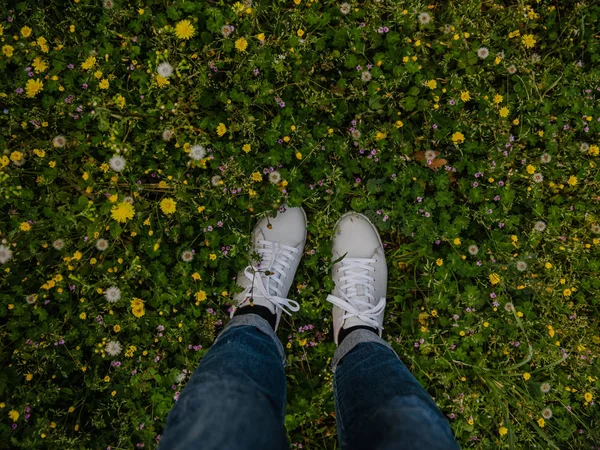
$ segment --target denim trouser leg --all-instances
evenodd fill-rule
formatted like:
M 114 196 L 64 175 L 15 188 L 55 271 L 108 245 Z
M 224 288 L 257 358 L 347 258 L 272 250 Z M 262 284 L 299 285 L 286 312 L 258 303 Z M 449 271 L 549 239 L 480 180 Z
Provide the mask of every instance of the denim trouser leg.
M 289 449 L 284 423 L 285 411 L 286 383 L 284 368 L 285 360 L 282 344 L 266 320 L 254 314 L 235 316 L 220 334 L 181 393 L 177 403 L 169 414 L 160 445 L 160 450 L 189 450 L 193 449 L 212 450 L 276 450 Z
M 357 330 L 350 333 L 337 349 L 332 363 L 334 372 L 334 392 L 339 442 L 342 450 L 434 450 L 459 449 L 458 445 L 454 439 L 448 422 L 429 395 L 409 371 L 389 345 L 375 334 L 367 330 Z

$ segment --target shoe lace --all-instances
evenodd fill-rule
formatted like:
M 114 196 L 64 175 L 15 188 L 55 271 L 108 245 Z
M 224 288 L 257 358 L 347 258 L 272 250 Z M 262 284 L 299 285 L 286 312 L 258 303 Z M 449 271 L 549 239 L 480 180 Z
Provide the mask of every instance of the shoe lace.
M 346 311 L 346 314 L 342 315 L 342 320 L 352 317 L 357 317 L 366 323 L 378 329 L 383 329 L 383 326 L 378 323 L 377 317 L 384 309 L 386 304 L 386 300 L 383 296 L 377 302 L 371 292 L 375 291 L 373 283 L 375 278 L 368 274 L 376 269 L 370 264 L 375 262 L 375 259 L 361 258 L 346 258 L 340 262 L 342 266 L 337 270 L 345 273 L 338 281 L 346 283 L 339 286 L 342 298 L 329 294 L 326 300 Z M 364 294 L 358 294 L 358 288 L 363 287 Z
M 252 297 L 263 297 L 285 312 L 289 315 L 300 309 L 299 304 L 295 301 L 289 299 L 282 296 L 281 288 L 285 284 L 281 279 L 287 277 L 286 269 L 290 269 L 290 264 L 287 262 L 292 260 L 294 254 L 300 251 L 296 248 L 292 247 L 276 242 L 263 240 L 259 240 L 257 244 L 261 245 L 255 250 L 262 256 L 262 261 L 261 266 L 266 263 L 266 269 L 259 269 L 250 264 L 244 271 L 245 276 L 252 282 L 252 285 L 248 286 L 244 292 L 244 298 L 249 297 L 251 293 L 255 293 Z M 264 274 L 268 269 L 269 275 Z M 258 295 L 254 292 L 258 291 Z

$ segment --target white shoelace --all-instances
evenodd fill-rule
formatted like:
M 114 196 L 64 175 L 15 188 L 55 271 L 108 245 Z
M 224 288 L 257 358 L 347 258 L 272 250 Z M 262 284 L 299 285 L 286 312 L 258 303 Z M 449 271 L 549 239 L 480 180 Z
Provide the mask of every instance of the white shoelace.
M 286 277 L 286 273 L 284 269 L 290 269 L 288 262 L 293 259 L 293 254 L 298 253 L 299 249 L 276 242 L 260 240 L 257 243 L 265 246 L 255 250 L 262 256 L 261 268 L 259 269 L 249 265 L 244 271 L 245 276 L 252 282 L 252 285 L 248 286 L 243 294 L 245 298 L 250 296 L 250 291 L 254 290 L 254 298 L 262 296 L 289 315 L 300 309 L 299 304 L 295 301 L 283 297 L 280 289 L 284 284 L 280 277 Z M 264 270 L 269 270 L 272 274 L 268 276 L 264 274 Z M 271 281 L 275 281 L 276 285 L 271 285 Z
M 383 326 L 378 323 L 377 316 L 384 310 L 386 303 L 386 299 L 382 296 L 375 305 L 359 297 L 366 297 L 371 300 L 375 301 L 374 296 L 370 293 L 375 291 L 372 282 L 376 279 L 368 275 L 369 271 L 373 271 L 376 269 L 368 264 L 375 262 L 375 259 L 357 258 L 346 258 L 339 262 L 343 265 L 337 270 L 343 272 L 348 275 L 340 277 L 339 282 L 348 282 L 339 286 L 342 298 L 329 294 L 326 300 L 339 307 L 348 313 L 342 316 L 343 320 L 352 317 L 357 317 L 366 323 L 378 329 L 383 329 Z M 360 285 L 364 287 L 364 294 L 359 295 L 356 285 Z M 358 271 L 351 271 L 348 269 L 365 269 Z

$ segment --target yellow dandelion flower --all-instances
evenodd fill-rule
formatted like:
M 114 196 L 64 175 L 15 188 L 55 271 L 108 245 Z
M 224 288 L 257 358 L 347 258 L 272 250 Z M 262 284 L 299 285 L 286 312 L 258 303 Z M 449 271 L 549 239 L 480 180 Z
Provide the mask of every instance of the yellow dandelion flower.
M 542 428 L 544 428 L 545 424 L 545 422 L 544 418 L 539 418 L 537 422 L 538 422 L 538 425 Z
M 43 90 L 43 83 L 42 81 L 38 79 L 34 80 L 33 79 L 29 79 L 26 84 L 26 93 L 27 97 L 32 98 L 36 96 L 37 94 Z
M 443 265 L 443 259 L 439 258 L 436 261 L 436 265 L 441 266 Z
M 5 45 L 2 47 L 2 51 L 5 56 L 10 58 L 11 57 L 13 56 L 14 51 L 14 47 L 13 47 L 9 45 Z
M 530 379 L 531 377 L 530 373 L 526 372 L 524 374 L 523 372 L 523 377 L 526 381 Z
M 522 36 L 522 41 L 523 45 L 527 48 L 533 48 L 537 42 L 533 34 L 526 34 Z
M 429 80 L 428 82 L 427 80 L 426 86 L 430 88 L 431 89 L 435 89 L 437 86 L 437 81 L 435 80 Z
M 589 147 L 589 154 L 591 154 L 593 156 L 598 156 L 600 153 L 600 148 L 598 145 L 594 144 Z
M 194 36 L 195 32 L 195 28 L 194 27 L 189 20 L 182 20 L 176 24 L 175 29 L 175 34 L 177 38 L 187 40 Z
M 508 116 L 509 112 L 510 111 L 508 107 L 504 106 L 499 110 L 499 114 L 502 118 L 506 118 Z
M 302 37 L 304 35 L 304 31 L 302 29 L 298 29 L 297 31 L 297 35 L 298 37 Z
M 502 426 L 503 427 L 500 427 L 498 431 L 499 431 L 500 436 L 503 436 L 507 434 L 508 433 L 508 429 L 506 427 Z
M 102 79 L 100 83 L 99 84 L 99 88 L 102 89 L 108 89 L 109 87 L 109 81 L 106 79 Z
M 170 85 L 170 81 L 166 78 L 158 74 L 156 76 L 157 86 L 158 84 L 159 88 L 163 88 L 168 85 Z
M 111 214 L 112 218 L 118 222 L 123 223 L 127 222 L 127 220 L 134 218 L 135 211 L 134 206 L 127 202 L 120 202 L 111 209 Z
M 260 41 L 264 41 L 265 39 L 265 35 L 264 33 L 260 33 L 255 37 Z
M 45 61 L 40 58 L 41 57 L 36 57 L 33 62 L 32 65 L 34 68 L 36 73 L 41 73 L 47 70 L 48 66 Z
M 455 132 L 452 136 L 452 141 L 456 144 L 463 143 L 465 139 L 463 133 L 459 132 Z
M 461 100 L 465 102 L 471 100 L 470 92 L 468 90 L 466 91 L 462 91 L 461 94 Z
M 570 176 L 568 180 L 568 184 L 571 186 L 574 186 L 578 184 L 578 180 L 576 176 Z
M 498 104 L 502 102 L 503 100 L 503 96 L 498 94 L 496 94 L 493 99 L 494 103 Z
M 216 254 L 212 253 L 209 256 L 210 260 L 216 260 L 217 258 Z
M 164 198 L 160 203 L 160 207 L 164 214 L 168 215 L 173 214 L 176 210 L 176 201 L 171 198 Z
M 31 230 L 31 225 L 27 222 L 22 222 L 19 226 L 20 230 L 26 232 Z
M 94 66 L 96 62 L 96 58 L 94 56 L 90 56 L 81 64 L 81 68 L 85 70 L 89 70 L 90 69 Z
M 586 392 L 584 395 L 584 398 L 587 403 L 591 402 L 593 398 L 593 396 L 590 392 Z
M 26 26 L 23 26 L 20 31 L 22 36 L 22 37 L 26 38 L 30 36 L 32 32 L 32 30 L 30 27 Z
M 207 299 L 207 295 L 206 295 L 205 291 L 201 290 L 195 293 L 195 297 L 197 302 L 201 302 Z
M 247 40 L 243 37 L 241 37 L 235 41 L 235 48 L 239 51 L 241 52 L 246 51 L 248 44 Z
M 218 135 L 219 136 L 221 137 L 226 133 L 227 129 L 225 125 L 226 124 L 220 123 L 219 124 L 216 131 Z
M 535 173 L 536 168 L 534 168 L 536 167 L 530 164 L 526 168 L 526 170 L 528 174 L 532 174 Z
M 493 273 L 489 275 L 489 277 L 490 283 L 493 285 L 499 284 L 501 280 L 498 274 L 494 273 Z
M 247 153 L 251 151 L 251 146 L 249 144 L 245 144 L 244 146 L 243 144 L 242 150 Z
M 20 415 L 20 413 L 19 412 L 15 410 L 10 410 L 8 414 L 9 418 L 14 422 L 15 422 L 19 419 Z
M 259 171 L 252 173 L 251 178 L 253 181 L 257 182 L 262 181 L 262 175 Z

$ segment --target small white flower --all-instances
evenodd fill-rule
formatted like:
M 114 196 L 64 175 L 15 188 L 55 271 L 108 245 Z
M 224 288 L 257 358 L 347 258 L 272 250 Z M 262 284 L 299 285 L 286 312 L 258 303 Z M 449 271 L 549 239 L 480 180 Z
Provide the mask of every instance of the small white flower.
M 197 161 L 202 159 L 206 155 L 206 151 L 204 147 L 202 145 L 196 144 L 191 147 L 189 155 L 192 159 Z
M 114 303 L 121 299 L 121 293 L 120 289 L 114 286 L 108 288 L 105 293 L 105 297 L 109 303 Z
M 120 172 L 125 168 L 126 164 L 126 160 L 122 156 L 116 155 L 109 160 L 109 164 L 112 169 L 117 172 Z
M 489 55 L 489 51 L 488 48 L 484 47 L 480 47 L 477 52 L 477 56 L 482 59 L 486 59 Z
M 169 129 L 165 129 L 162 133 L 162 139 L 167 142 L 171 140 L 173 138 L 174 134 L 174 132 L 173 131 Z
M 53 247 L 57 250 L 61 250 L 64 248 L 65 244 L 64 240 L 62 239 L 55 239 L 57 240 L 53 241 Z
M 542 417 L 547 420 L 551 418 L 552 418 L 553 414 L 551 409 L 549 408 L 545 408 L 542 412 Z
M 173 72 L 173 67 L 167 62 L 163 62 L 157 66 L 157 73 L 161 76 L 165 78 L 169 78 L 172 74 Z
M 479 248 L 475 245 L 470 245 L 468 248 L 468 250 L 469 254 L 473 255 L 473 256 L 478 254 L 479 250 Z
M 9 261 L 12 257 L 13 253 L 10 249 L 10 248 L 4 245 L 0 245 L 0 263 L 3 264 Z
M 540 62 L 541 60 L 541 56 L 539 54 L 535 53 L 534 53 L 531 55 L 531 59 L 532 63 L 536 64 Z
M 511 312 L 515 309 L 513 304 L 509 302 L 504 305 L 504 309 L 508 312 Z
M 65 137 L 61 135 L 56 135 L 58 136 L 54 137 L 52 142 L 54 146 L 55 147 L 60 148 L 65 146 L 66 144 L 66 139 Z
M 543 221 L 537 221 L 534 226 L 534 229 L 539 232 L 541 232 L 545 231 L 546 227 L 546 223 Z
M 101 239 L 103 238 L 99 239 L 98 239 L 96 243 L 96 248 L 101 251 L 103 251 L 107 249 L 109 245 L 108 241 L 105 239 Z
M 550 162 L 552 158 L 550 154 L 546 153 L 544 153 L 541 157 L 540 159 L 542 163 L 548 163 Z
M 219 186 L 221 181 L 221 177 L 218 175 L 216 175 L 211 178 L 211 182 L 212 186 L 216 186 L 215 187 Z
M 37 295 L 35 294 L 30 294 L 25 297 L 25 301 L 30 305 L 35 303 L 37 299 Z
M 428 161 L 432 161 L 436 158 L 436 154 L 435 151 L 431 150 L 429 150 L 425 152 L 425 159 Z
M 347 3 L 342 3 L 340 6 L 340 12 L 345 15 L 351 12 L 351 5 Z
M 194 256 L 194 255 L 193 251 L 189 250 L 185 250 L 184 252 L 183 250 L 181 257 L 184 262 L 190 262 L 193 260 Z
M 543 182 L 544 178 L 542 174 L 540 173 L 535 173 L 532 178 L 534 182 L 539 183 Z
M 222 33 L 224 37 L 228 37 L 233 31 L 233 27 L 228 25 L 225 25 L 221 27 L 221 33 Z
M 542 393 L 548 393 L 551 389 L 551 387 L 549 383 L 547 382 L 545 382 L 541 384 L 540 389 Z
M 362 72 L 361 77 L 361 78 L 363 82 L 367 82 L 371 80 L 372 78 L 372 76 L 370 72 L 365 70 L 365 71 Z
M 276 184 L 280 182 L 281 178 L 280 172 L 275 170 L 275 171 L 269 173 L 268 177 L 269 181 L 273 184 Z
M 180 383 L 185 380 L 186 376 L 186 372 L 184 371 L 182 371 L 176 376 L 175 381 L 176 383 Z
M 109 341 L 106 345 L 106 346 L 105 350 L 108 355 L 112 356 L 116 356 L 120 354 L 122 350 L 122 347 L 120 343 L 116 341 Z
M 423 25 L 427 25 L 431 21 L 431 17 L 428 13 L 424 12 L 423 12 L 418 15 L 418 21 Z
M 528 266 L 526 262 L 522 261 L 518 261 L 516 265 L 517 269 L 518 270 L 522 272 L 526 270 Z
M 589 149 L 590 145 L 586 142 L 582 142 L 580 145 L 580 151 L 583 153 L 587 153 Z

